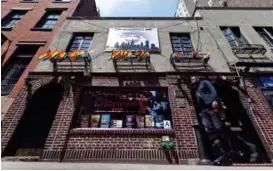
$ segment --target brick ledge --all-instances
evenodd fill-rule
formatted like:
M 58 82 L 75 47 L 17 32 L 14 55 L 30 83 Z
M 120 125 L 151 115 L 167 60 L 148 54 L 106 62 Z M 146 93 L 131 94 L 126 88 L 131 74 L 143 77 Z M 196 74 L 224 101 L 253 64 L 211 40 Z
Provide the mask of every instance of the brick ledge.
M 112 129 L 94 128 L 73 128 L 75 129 L 71 129 L 70 132 L 71 135 L 88 134 L 125 134 L 125 135 L 132 134 L 137 135 L 135 134 L 150 135 L 174 135 L 175 133 L 174 129 L 125 129 L 127 128 L 121 129 Z

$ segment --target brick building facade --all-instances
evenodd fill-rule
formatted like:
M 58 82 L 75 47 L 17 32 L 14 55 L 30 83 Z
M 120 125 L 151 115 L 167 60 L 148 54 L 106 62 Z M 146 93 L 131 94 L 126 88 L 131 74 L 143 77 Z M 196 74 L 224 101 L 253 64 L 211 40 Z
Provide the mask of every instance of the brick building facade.
M 34 59 L 27 62 L 24 72 L 19 74 L 18 80 L 14 81 L 9 81 L 6 86 L 2 85 L 2 97 L 1 95 L 2 103 L 2 118 L 3 118 L 8 109 L 8 108 L 20 90 L 23 84 L 24 84 L 24 80 L 30 71 L 34 70 L 39 61 L 36 57 L 36 54 L 40 54 L 42 52 L 47 49 L 50 43 L 57 32 L 66 19 L 67 16 L 77 15 L 84 16 L 97 16 L 95 1 L 88 1 L 89 4 L 85 3 L 84 4 L 78 0 L 65 1 L 63 2 L 51 0 L 25 1 L 15 0 L 10 0 L 1 2 L 2 30 L 2 40 L 4 40 L 1 47 L 1 66 L 3 71 L 8 69 L 16 55 L 16 49 L 20 54 L 27 47 L 35 47 L 32 57 Z M 45 17 L 50 10 L 53 12 L 60 11 L 58 19 L 56 21 L 55 25 L 51 28 L 46 29 L 41 26 L 41 22 Z M 23 14 L 23 17 L 16 24 L 12 25 L 10 24 L 12 15 L 19 13 L 18 12 Z M 77 8 L 84 9 L 84 5 L 90 5 L 89 8 L 89 13 L 84 11 L 84 14 L 78 12 L 74 13 Z M 23 47 L 21 52 L 19 47 Z M 3 79 L 2 81 L 3 85 L 4 83 Z
M 206 8 L 206 9 L 213 8 L 272 8 L 273 6 L 273 1 L 271 0 L 265 0 L 261 1 L 253 0 L 179 0 L 175 14 L 175 17 L 184 17 L 196 15 L 198 16 L 200 15 L 199 13 L 195 13 L 196 9 L 197 8 L 201 9 Z
M 189 82 L 191 76 L 199 76 L 207 79 L 214 83 L 219 94 L 225 103 L 233 120 L 242 122 L 243 126 L 239 134 L 248 138 L 257 148 L 259 152 L 259 159 L 253 162 L 233 158 L 235 164 L 240 163 L 255 164 L 271 164 L 273 151 L 272 132 L 271 125 L 273 121 L 271 108 L 258 82 L 261 76 L 268 77 L 272 76 L 272 52 L 266 43 L 252 27 L 257 26 L 265 26 L 269 27 L 273 24 L 271 18 L 272 11 L 268 10 L 258 13 L 254 10 L 250 11 L 239 10 L 217 11 L 217 17 L 212 9 L 211 13 L 200 11 L 204 17 L 194 18 L 111 18 L 87 19 L 69 18 L 64 24 L 54 38 L 49 48 L 68 51 L 75 46 L 74 39 L 82 42 L 78 49 L 85 48 L 82 44 L 88 44 L 87 51 L 91 59 L 88 72 L 78 66 L 84 64 L 81 60 L 72 63 L 64 61 L 58 64 L 59 68 L 53 68 L 52 63 L 45 61 L 39 63 L 34 72 L 29 73 L 29 78 L 12 104 L 3 122 L 2 129 L 2 156 L 15 155 L 21 144 L 17 144 L 18 137 L 29 134 L 28 130 L 19 131 L 20 126 L 28 123 L 25 118 L 36 118 L 35 123 L 50 122 L 46 138 L 40 136 L 41 142 L 37 142 L 40 151 L 39 156 L 41 161 L 124 161 L 196 164 L 201 157 L 201 148 L 198 136 L 198 108 L 193 94 L 194 92 Z M 139 91 L 152 89 L 165 89 L 170 109 L 169 113 L 172 129 L 145 128 L 141 129 L 125 128 L 114 129 L 82 128 L 81 124 L 82 106 L 87 103 L 91 106 L 94 101 L 84 98 L 95 92 L 116 92 L 127 89 Z M 113 65 L 116 63 L 111 60 L 111 52 L 105 52 L 110 28 L 157 28 L 157 35 L 160 45 L 159 52 L 150 53 L 150 66 L 131 63 Z M 180 63 L 181 65 L 170 63 L 170 56 L 173 52 L 175 47 L 172 40 L 180 36 L 192 43 L 186 45 L 202 52 L 213 51 L 207 65 L 198 57 Z M 238 25 L 246 38 L 251 43 L 260 44 L 258 52 L 250 56 L 250 52 L 240 52 L 230 46 L 219 26 L 230 26 Z M 175 147 L 170 156 L 161 148 L 162 136 L 169 136 L 170 140 L 174 142 Z M 39 113 L 38 106 L 43 107 L 44 102 L 48 106 L 53 106 L 50 110 L 53 114 L 49 120 L 42 113 L 37 117 L 34 113 Z M 232 81 L 240 76 L 239 83 L 232 86 L 231 82 L 221 82 L 217 76 L 224 76 Z M 227 21 L 217 18 L 221 16 L 227 16 L 232 14 L 237 16 Z M 257 18 L 263 18 L 264 22 L 248 17 L 255 12 Z M 237 146 L 235 142 L 231 141 L 231 146 L 239 151 L 244 148 Z M 37 125 L 36 129 L 42 129 L 31 120 L 29 129 Z M 56 95 L 44 94 L 40 91 L 49 92 L 55 91 Z M 254 47 L 248 47 L 251 52 Z M 94 111 L 88 111 L 88 115 Z M 63 69 L 68 66 L 68 70 Z M 28 138 L 32 138 L 30 134 Z

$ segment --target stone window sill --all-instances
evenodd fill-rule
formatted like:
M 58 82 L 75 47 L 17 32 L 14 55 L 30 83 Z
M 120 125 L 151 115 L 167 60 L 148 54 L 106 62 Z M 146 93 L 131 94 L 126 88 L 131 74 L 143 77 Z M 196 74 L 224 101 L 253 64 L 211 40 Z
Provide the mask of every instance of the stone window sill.
M 70 134 L 76 135 L 85 134 L 96 134 L 100 135 L 105 134 L 110 134 L 127 135 L 131 134 L 136 135 L 136 134 L 143 135 L 174 135 L 175 133 L 174 129 L 133 129 L 119 128 L 115 129 L 111 128 L 107 129 L 101 128 L 75 128 L 71 130 L 70 129 Z
M 20 3 L 39 3 L 39 1 L 27 1 L 21 0 Z
M 12 29 L 12 27 L 1 27 L 1 30 L 6 31 L 11 31 Z
M 51 31 L 54 30 L 50 28 L 44 29 L 46 28 L 41 28 L 35 27 L 30 29 L 32 30 L 30 31 Z
M 53 0 L 53 3 L 70 3 L 72 1 L 55 1 Z

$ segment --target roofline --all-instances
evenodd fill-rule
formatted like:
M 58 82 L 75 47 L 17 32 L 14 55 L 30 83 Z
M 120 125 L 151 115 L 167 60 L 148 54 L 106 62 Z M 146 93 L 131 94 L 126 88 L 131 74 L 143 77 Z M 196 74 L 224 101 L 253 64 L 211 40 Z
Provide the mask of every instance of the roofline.
M 79 17 L 73 16 L 75 17 L 67 17 L 67 20 L 201 20 L 204 18 L 202 17 L 95 17 L 97 16 L 89 17 L 90 16 L 84 17 Z
M 180 3 L 180 0 L 178 0 L 178 2 L 176 6 L 176 10 L 174 16 L 175 18 L 177 11 L 178 7 Z
M 197 6 L 196 9 L 201 10 L 273 10 L 273 7 L 203 7 Z

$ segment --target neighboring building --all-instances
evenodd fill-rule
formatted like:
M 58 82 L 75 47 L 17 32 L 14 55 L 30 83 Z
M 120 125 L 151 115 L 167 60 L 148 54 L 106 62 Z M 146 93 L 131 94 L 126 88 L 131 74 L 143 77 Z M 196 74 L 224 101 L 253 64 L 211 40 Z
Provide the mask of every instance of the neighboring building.
M 91 61 L 87 62 L 77 57 L 73 63 L 65 60 L 54 65 L 48 61 L 39 62 L 34 72 L 30 72 L 26 84 L 12 104 L 3 122 L 2 129 L 2 157 L 17 155 L 34 155 L 39 156 L 41 161 L 129 161 L 162 163 L 177 162 L 181 164 L 193 164 L 200 158 L 201 150 L 207 149 L 202 146 L 198 132 L 199 107 L 195 102 L 194 89 L 189 82 L 191 76 L 203 76 L 212 81 L 216 88 L 219 95 L 227 107 L 227 119 L 231 124 L 228 141 L 232 150 L 232 159 L 235 165 L 239 163 L 272 165 L 273 157 L 273 151 L 272 108 L 272 74 L 273 70 L 272 61 L 273 54 L 270 50 L 272 39 L 272 10 L 257 9 L 253 10 L 212 9 L 208 11 L 202 10 L 197 11 L 204 17 L 184 18 L 85 18 L 70 17 L 65 22 L 50 44 L 49 49 L 57 49 L 61 51 L 72 52 L 76 50 L 82 50 L 88 53 Z M 123 51 L 120 55 L 113 49 L 128 49 L 133 51 L 138 50 L 150 50 L 150 59 L 147 55 L 144 59 L 127 58 L 122 61 L 113 57 L 119 57 L 130 52 Z M 174 150 L 170 158 L 162 149 L 161 142 L 169 138 L 175 145 Z M 157 117 L 156 126 L 152 126 L 151 116 L 161 114 L 164 118 Z M 211 56 L 207 66 L 205 60 L 207 55 Z M 231 81 L 222 81 L 221 76 L 227 77 Z M 229 20 L 224 19 L 229 15 Z M 178 54 L 177 58 L 173 57 Z
M 1 14 L 2 18 L 1 33 L 2 40 L 1 45 L 1 60 L 2 76 L 1 81 L 2 117 L 3 118 L 13 100 L 20 90 L 24 83 L 24 80 L 30 71 L 32 71 L 36 66 L 38 62 L 37 55 L 46 49 L 60 27 L 66 19 L 67 16 L 79 16 L 97 16 L 95 0 L 88 0 L 88 4 L 84 1 L 78 0 L 7 0 L 5 1 L 1 0 Z M 89 4 L 87 12 L 82 13 L 82 12 L 73 14 L 76 9 L 77 12 L 79 7 L 83 11 L 84 7 Z
M 175 15 L 175 17 L 185 17 L 192 16 L 195 14 L 195 16 L 200 16 L 199 12 L 195 13 L 196 8 L 197 7 L 201 9 L 202 8 L 217 7 L 234 8 L 272 8 L 273 6 L 273 1 L 271 0 L 261 0 L 263 1 L 257 0 L 179 0 Z

